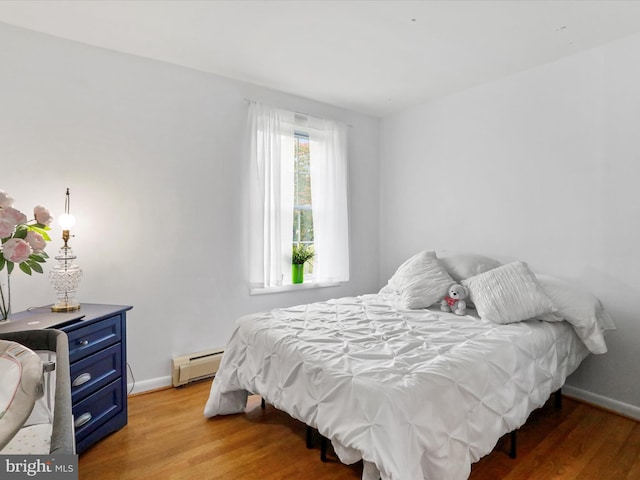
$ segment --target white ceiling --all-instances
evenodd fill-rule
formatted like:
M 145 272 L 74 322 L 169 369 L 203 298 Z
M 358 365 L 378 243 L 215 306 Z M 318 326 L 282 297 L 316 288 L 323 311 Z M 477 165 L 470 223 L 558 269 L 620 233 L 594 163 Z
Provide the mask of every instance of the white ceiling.
M 88 44 L 172 63 L 249 82 L 376 116 L 383 116 L 422 102 L 558 59 L 564 56 L 640 31 L 640 1 L 401 1 L 302 1 L 156 1 L 152 0 L 106 1 L 22 1 L 0 0 L 0 21 Z

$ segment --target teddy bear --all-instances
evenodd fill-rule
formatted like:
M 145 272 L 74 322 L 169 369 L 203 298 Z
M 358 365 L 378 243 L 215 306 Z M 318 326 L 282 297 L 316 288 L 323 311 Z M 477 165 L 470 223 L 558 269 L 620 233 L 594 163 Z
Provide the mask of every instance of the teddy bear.
M 441 301 L 441 311 L 454 313 L 461 316 L 466 314 L 466 306 L 465 298 L 467 298 L 469 294 L 468 288 L 459 284 L 452 284 L 448 291 L 448 295 Z

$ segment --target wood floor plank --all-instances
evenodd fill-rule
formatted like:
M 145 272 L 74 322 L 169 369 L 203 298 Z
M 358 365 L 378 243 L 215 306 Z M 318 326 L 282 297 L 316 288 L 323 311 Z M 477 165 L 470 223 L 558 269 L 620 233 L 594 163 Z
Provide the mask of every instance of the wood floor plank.
M 259 396 L 250 397 L 246 413 L 206 419 L 202 413 L 211 387 L 208 380 L 183 387 L 134 396 L 129 398 L 129 422 L 126 427 L 106 438 L 81 455 L 79 461 L 79 480 L 189 480 L 193 479 L 238 480 L 353 480 L 361 478 L 362 464 L 348 466 L 341 464 L 332 454 L 328 463 L 320 462 L 319 440 L 313 449 L 306 449 L 304 425 L 270 405 L 261 410 Z M 508 456 L 509 435 L 500 440 L 493 452 L 472 466 L 470 480 L 551 480 L 640 479 L 640 423 L 566 398 L 562 410 L 556 410 L 551 402 L 533 413 L 518 434 L 518 458 L 512 459 Z
M 625 448 L 616 456 L 611 478 L 619 478 L 629 480 L 635 480 L 640 479 L 640 423 L 635 425 L 631 433 L 625 442 Z
M 633 432 L 634 426 L 621 417 L 615 417 L 607 420 L 606 427 L 597 433 L 598 437 L 602 439 L 596 452 L 588 461 L 583 470 L 581 470 L 575 478 L 580 478 L 585 475 L 589 475 L 595 479 L 609 480 L 613 478 L 623 478 L 624 470 L 618 470 L 619 473 L 614 474 L 620 461 L 620 452 L 623 448 L 629 450 L 632 446 L 630 442 L 630 438 Z
M 509 480 L 521 479 L 534 480 L 547 480 L 555 478 L 569 479 L 574 478 L 573 469 L 577 468 L 582 469 L 585 456 L 591 454 L 590 450 L 601 441 L 596 434 L 596 439 L 592 438 L 596 432 L 604 426 L 606 414 L 598 409 L 588 415 L 584 415 L 580 407 L 572 413 L 567 422 L 559 424 L 557 429 L 551 431 L 549 437 L 540 442 L 534 451 L 525 456 L 519 458 L 519 462 L 504 479 Z M 563 445 L 562 449 L 557 447 Z M 557 441 L 562 438 L 562 442 Z

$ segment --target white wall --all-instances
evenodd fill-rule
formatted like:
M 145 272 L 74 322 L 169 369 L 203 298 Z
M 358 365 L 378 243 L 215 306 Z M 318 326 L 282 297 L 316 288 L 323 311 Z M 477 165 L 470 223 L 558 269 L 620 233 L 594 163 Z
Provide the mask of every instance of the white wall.
M 0 24 L 0 188 L 12 193 L 17 207 L 27 212 L 39 202 L 59 214 L 63 208 L 65 187 L 71 187 L 71 210 L 78 221 L 71 244 L 85 273 L 77 296 L 83 302 L 126 304 L 135 306 L 128 316 L 128 356 L 140 390 L 168 383 L 171 356 L 224 345 L 237 316 L 269 308 L 373 291 L 378 279 L 378 200 L 375 186 L 378 182 L 378 119 L 373 118 L 228 79 L 154 61 L 107 51 Z M 342 286 L 252 297 L 248 293 L 243 178 L 243 152 L 247 98 L 351 124 L 349 146 L 352 280 Z M 47 276 L 53 261 L 46 263 L 45 274 L 29 278 L 21 273 L 11 276 L 15 311 L 55 301 Z M 52 257 L 62 243 L 58 226 L 47 251 Z
M 640 418 L 640 311 L 637 304 L 640 297 L 640 195 L 637 188 L 640 177 L 640 62 L 640 35 L 636 35 L 553 63 L 420 106 L 383 120 L 381 166 L 381 285 L 401 261 L 420 249 L 465 251 L 527 261 L 534 269 L 573 280 L 600 297 L 617 322 L 618 330 L 607 338 L 609 354 L 589 357 L 568 382 L 573 393 Z

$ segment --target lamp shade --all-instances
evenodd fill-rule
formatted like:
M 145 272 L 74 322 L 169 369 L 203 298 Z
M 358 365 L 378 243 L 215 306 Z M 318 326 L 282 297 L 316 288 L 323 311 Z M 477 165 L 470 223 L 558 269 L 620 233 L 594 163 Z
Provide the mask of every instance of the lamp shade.
M 66 213 L 60 215 L 58 220 L 59 224 L 63 230 L 70 230 L 75 224 L 75 218 L 73 215 Z

